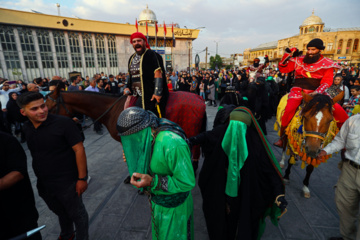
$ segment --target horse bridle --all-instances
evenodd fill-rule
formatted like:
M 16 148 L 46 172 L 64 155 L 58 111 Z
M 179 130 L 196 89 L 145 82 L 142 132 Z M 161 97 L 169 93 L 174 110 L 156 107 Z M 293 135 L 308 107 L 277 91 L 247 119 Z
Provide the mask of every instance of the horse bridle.
M 72 116 L 73 114 L 72 115 L 66 106 L 63 99 L 61 95 L 61 93 L 59 93 L 59 95 L 57 99 L 52 98 L 50 95 L 50 94 L 54 92 L 53 91 L 49 93 L 45 96 L 45 99 L 49 99 L 54 102 L 55 102 L 56 109 L 55 110 L 55 114 L 58 114 L 60 109 L 59 103 L 63 107 L 68 115 Z M 53 109 L 49 110 L 52 111 L 53 111 Z

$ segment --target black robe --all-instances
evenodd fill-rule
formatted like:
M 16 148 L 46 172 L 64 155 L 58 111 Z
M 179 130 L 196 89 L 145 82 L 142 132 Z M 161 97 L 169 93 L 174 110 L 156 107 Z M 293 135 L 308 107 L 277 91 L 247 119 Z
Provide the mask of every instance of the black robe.
M 209 131 L 205 132 L 195 137 L 190 139 L 193 145 L 200 144 L 203 150 L 205 157 L 204 163 L 199 176 L 199 185 L 203 200 L 203 209 L 209 236 L 210 239 L 257 239 L 259 227 L 259 220 L 262 218 L 265 211 L 274 201 L 279 194 L 284 194 L 284 188 L 282 182 L 282 178 L 277 172 L 271 162 L 262 143 L 258 133 L 253 127 L 248 127 L 246 135 L 246 140 L 248 144 L 248 157 L 243 167 L 240 172 L 241 180 L 238 197 L 233 198 L 226 195 L 225 191 L 227 176 L 228 158 L 222 148 L 221 144 L 227 128 L 227 124 L 222 124 Z
M 159 106 L 160 107 L 163 118 L 165 114 L 165 109 L 167 101 L 169 94 L 166 79 L 164 66 L 162 57 L 157 53 L 149 49 L 147 49 L 142 56 L 142 64 L 140 67 L 142 71 L 142 75 L 140 77 L 141 81 L 143 81 L 142 97 L 144 102 L 144 109 L 149 110 L 153 112 L 158 116 L 157 110 L 155 104 L 157 100 L 150 101 L 154 92 L 155 87 L 154 78 L 154 73 L 156 69 L 161 68 L 162 74 L 163 91 Z M 131 62 L 136 53 L 134 53 L 130 58 L 128 63 L 129 75 L 129 80 L 125 86 L 131 90 L 132 82 L 132 78 L 131 74 L 130 69 Z M 139 107 L 143 107 L 140 101 Z

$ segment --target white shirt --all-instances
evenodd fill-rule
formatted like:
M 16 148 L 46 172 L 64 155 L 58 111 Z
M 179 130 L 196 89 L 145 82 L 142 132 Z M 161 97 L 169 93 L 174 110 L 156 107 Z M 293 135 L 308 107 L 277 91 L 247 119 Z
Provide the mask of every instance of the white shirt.
M 341 128 L 339 132 L 335 137 L 333 141 L 326 146 L 323 150 L 330 154 L 334 153 L 339 151 L 345 147 L 346 148 L 345 157 L 359 164 L 360 164 L 360 113 L 347 119 Z
M 0 97 L 1 107 L 2 109 L 6 109 L 7 102 L 9 101 L 9 93 L 12 92 L 17 92 L 21 91 L 21 89 L 23 88 L 19 87 L 14 89 L 9 89 L 8 91 L 0 90 Z

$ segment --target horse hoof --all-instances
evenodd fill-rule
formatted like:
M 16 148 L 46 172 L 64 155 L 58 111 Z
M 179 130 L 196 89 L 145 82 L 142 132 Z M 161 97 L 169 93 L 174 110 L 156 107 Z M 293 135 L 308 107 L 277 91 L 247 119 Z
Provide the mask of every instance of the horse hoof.
M 302 190 L 303 190 L 304 197 L 306 198 L 310 198 L 310 191 L 307 186 L 304 185 Z
M 288 185 L 289 183 L 290 185 L 290 180 L 285 178 L 283 178 L 284 184 Z

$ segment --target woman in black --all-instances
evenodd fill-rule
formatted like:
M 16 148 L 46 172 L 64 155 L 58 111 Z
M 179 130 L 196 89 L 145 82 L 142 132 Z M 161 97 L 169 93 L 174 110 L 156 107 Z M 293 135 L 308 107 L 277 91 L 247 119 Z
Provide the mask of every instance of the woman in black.
M 16 100 L 18 96 L 19 95 L 15 92 L 11 92 L 10 94 L 9 92 L 9 100 L 6 106 L 8 114 L 7 115 L 7 119 L 10 124 L 14 124 L 15 126 L 15 135 L 21 134 L 21 143 L 25 142 L 25 137 L 24 133 L 22 129 L 22 123 L 26 121 L 27 119 L 25 116 L 21 115 L 20 111 L 20 107 L 17 105 Z

